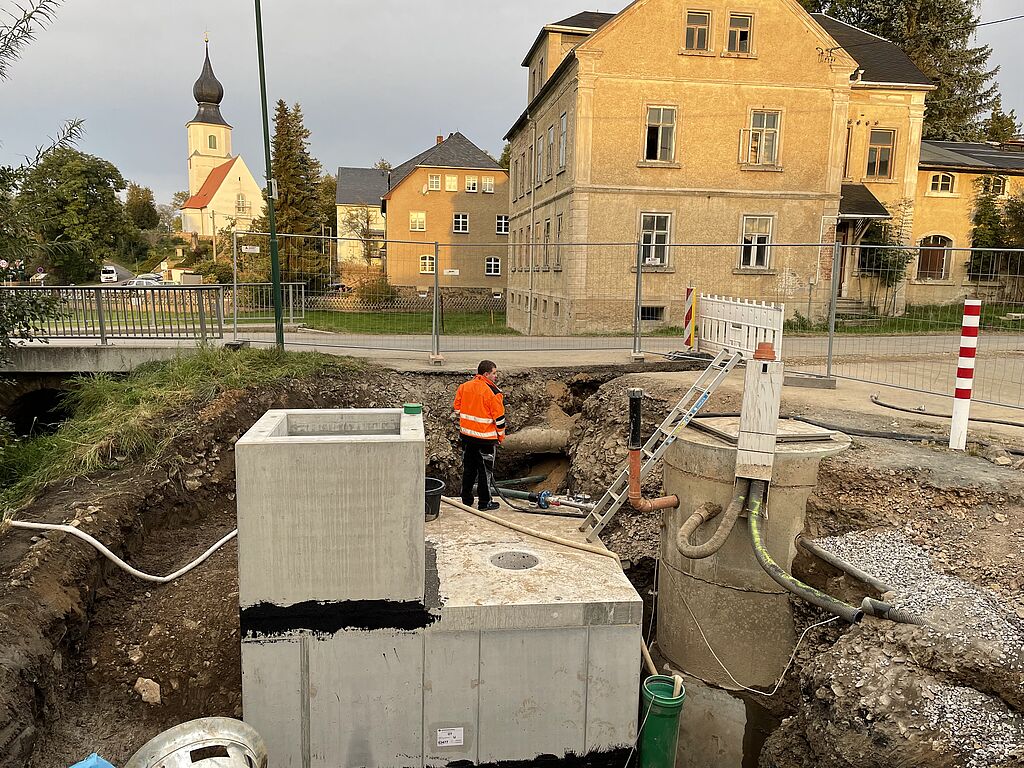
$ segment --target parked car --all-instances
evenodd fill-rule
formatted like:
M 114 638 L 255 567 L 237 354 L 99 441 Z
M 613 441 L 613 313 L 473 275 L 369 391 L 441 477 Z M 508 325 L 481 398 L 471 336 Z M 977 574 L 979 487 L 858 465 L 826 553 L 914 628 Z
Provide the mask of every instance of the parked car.
M 104 265 L 101 269 L 100 279 L 102 283 L 114 283 L 118 282 L 118 274 L 115 267 L 108 265 Z
M 155 273 L 146 273 L 137 275 L 135 279 L 148 280 L 153 281 L 157 283 L 162 283 L 163 279 L 162 275 Z
M 125 287 L 152 287 L 161 285 L 160 281 L 149 279 L 140 278 L 132 278 L 124 283 Z

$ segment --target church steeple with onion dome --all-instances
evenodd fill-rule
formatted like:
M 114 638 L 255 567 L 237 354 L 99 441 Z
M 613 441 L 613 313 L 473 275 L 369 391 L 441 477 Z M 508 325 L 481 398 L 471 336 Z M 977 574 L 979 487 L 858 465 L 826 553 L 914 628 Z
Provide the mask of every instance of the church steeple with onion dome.
M 201 74 L 193 86 L 193 94 L 198 105 L 198 109 L 196 115 L 191 122 L 195 122 L 218 125 L 229 125 L 222 116 L 219 107 L 224 95 L 223 87 L 214 74 L 209 55 L 209 46 L 207 41 L 205 59 Z

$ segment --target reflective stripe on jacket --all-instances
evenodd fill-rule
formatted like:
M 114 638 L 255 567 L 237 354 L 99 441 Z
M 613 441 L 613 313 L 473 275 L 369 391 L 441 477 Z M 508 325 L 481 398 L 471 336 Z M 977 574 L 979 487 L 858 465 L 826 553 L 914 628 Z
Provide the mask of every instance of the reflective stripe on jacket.
M 459 418 L 460 433 L 481 440 L 503 441 L 505 437 L 505 416 L 503 402 L 503 393 L 485 377 L 478 375 L 458 387 L 454 402 L 454 409 Z

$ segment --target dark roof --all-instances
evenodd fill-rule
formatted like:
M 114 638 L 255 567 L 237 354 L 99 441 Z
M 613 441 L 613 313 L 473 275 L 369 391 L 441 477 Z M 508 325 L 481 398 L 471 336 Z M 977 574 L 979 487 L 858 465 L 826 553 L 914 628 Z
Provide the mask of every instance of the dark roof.
M 359 168 L 339 167 L 337 172 L 336 199 L 336 205 L 379 205 L 381 198 L 388 192 L 388 171 L 372 168 Z
M 446 168 L 460 168 L 505 170 L 495 160 L 460 133 L 456 131 L 446 139 L 395 168 L 392 172 L 391 189 L 396 188 L 415 168 L 423 166 Z
M 885 207 L 864 184 L 842 184 L 840 204 L 840 218 L 891 218 L 891 215 Z
M 869 83 L 900 84 L 931 86 L 934 82 L 920 70 L 901 48 L 889 41 L 824 14 L 816 13 L 811 15 L 818 24 L 851 56 L 855 59 L 863 72 L 861 81 Z
M 207 44 L 205 59 L 202 71 L 193 88 L 193 94 L 198 106 L 196 116 L 189 122 L 196 122 L 229 126 L 220 113 L 219 105 L 223 98 L 224 92 L 223 87 L 214 74 L 209 56 L 209 50 Z
M 237 158 L 237 156 L 212 169 L 198 192 L 181 205 L 181 209 L 203 209 L 208 205 L 231 169 Z
M 584 11 L 548 26 L 552 26 L 571 27 L 594 30 L 598 29 L 618 14 L 592 11 Z
M 1016 171 L 1024 171 L 1024 148 L 1019 145 L 1005 145 L 981 143 L 935 141 L 924 140 L 921 146 L 920 165 L 929 167 Z

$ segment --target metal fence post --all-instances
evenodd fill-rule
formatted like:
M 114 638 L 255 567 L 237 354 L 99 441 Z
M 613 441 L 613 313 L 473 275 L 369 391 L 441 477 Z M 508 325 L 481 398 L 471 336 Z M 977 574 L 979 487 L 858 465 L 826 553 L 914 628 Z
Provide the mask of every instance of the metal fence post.
M 440 352 L 440 287 L 439 274 L 440 270 L 439 251 L 439 243 L 435 241 L 434 248 L 433 289 L 432 314 L 432 331 L 430 359 L 432 363 L 440 365 L 443 361 Z
M 826 371 L 826 378 L 832 378 L 833 359 L 838 295 L 840 287 L 839 274 L 840 276 L 841 259 L 843 258 L 842 245 L 838 240 L 833 244 L 833 252 L 831 282 L 831 293 L 829 315 L 829 326 Z
M 633 348 L 631 356 L 632 360 L 643 360 L 643 355 L 641 337 L 641 316 L 642 294 L 642 253 L 642 242 L 638 241 L 636 245 L 636 271 L 634 304 L 633 341 Z
M 94 288 L 93 291 L 98 323 L 99 327 L 101 344 L 105 345 L 108 343 L 106 331 L 106 325 L 103 307 L 102 288 Z
M 223 285 L 217 285 L 216 310 L 216 314 L 218 338 L 224 339 L 224 311 L 225 291 Z
M 205 342 L 207 337 L 206 318 L 203 293 L 204 289 L 198 287 L 197 292 L 197 301 L 201 340 Z
M 238 245 L 237 228 L 232 232 L 233 246 L 233 266 L 232 289 L 232 330 L 232 339 L 237 342 L 238 334 L 238 318 L 237 314 L 238 294 Z
M 294 324 L 295 288 L 294 283 L 288 283 L 288 302 L 289 324 Z

